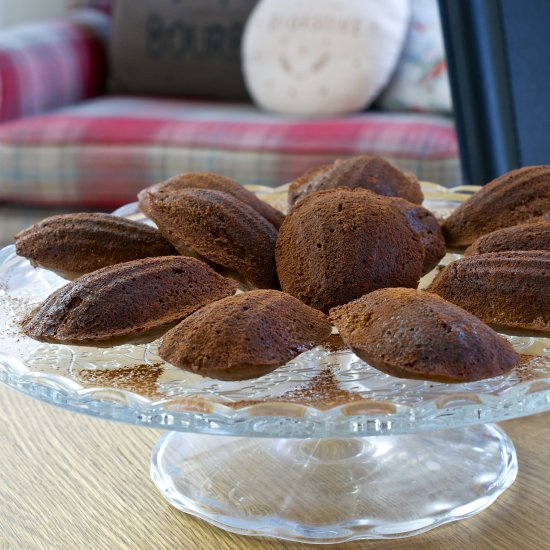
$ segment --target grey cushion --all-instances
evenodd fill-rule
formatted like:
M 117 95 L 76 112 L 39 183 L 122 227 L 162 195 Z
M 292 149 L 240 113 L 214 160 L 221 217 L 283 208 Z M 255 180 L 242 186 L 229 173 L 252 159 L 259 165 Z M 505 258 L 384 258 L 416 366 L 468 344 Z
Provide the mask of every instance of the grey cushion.
M 108 87 L 111 93 L 120 93 L 237 99 L 248 98 L 241 68 L 240 46 L 243 27 L 257 0 L 116 0 L 113 21 L 113 29 L 110 44 L 110 71 Z

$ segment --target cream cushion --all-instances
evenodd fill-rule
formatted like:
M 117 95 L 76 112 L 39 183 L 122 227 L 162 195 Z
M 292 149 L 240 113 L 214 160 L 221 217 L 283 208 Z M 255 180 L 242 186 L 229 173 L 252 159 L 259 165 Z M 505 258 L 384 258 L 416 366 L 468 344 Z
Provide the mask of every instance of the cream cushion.
M 267 110 L 283 114 L 309 116 L 342 114 L 362 110 L 372 103 L 388 81 L 397 63 L 406 35 L 409 18 L 409 0 L 260 0 L 246 23 L 242 45 L 243 70 L 248 91 L 259 106 Z

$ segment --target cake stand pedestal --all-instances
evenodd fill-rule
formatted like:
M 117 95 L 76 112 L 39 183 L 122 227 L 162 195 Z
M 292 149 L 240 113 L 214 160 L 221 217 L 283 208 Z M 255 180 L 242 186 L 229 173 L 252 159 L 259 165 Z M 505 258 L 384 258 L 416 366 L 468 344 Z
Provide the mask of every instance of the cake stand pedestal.
M 406 537 L 421 533 L 442 524 L 474 515 L 490 505 L 516 479 L 517 459 L 512 441 L 493 423 L 456 429 L 405 435 L 325 439 L 277 439 L 238 437 L 169 432 L 160 439 L 153 452 L 151 466 L 152 479 L 166 499 L 177 508 L 229 531 L 244 535 L 265 536 L 310 543 L 335 543 L 357 539 L 380 539 Z

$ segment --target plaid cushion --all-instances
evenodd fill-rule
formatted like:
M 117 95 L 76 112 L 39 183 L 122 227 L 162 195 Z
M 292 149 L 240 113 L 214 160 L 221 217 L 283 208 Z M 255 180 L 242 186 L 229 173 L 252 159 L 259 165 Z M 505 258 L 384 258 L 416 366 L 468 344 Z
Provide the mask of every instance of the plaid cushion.
M 97 94 L 101 87 L 104 77 L 105 65 L 104 46 L 100 35 L 104 34 L 109 21 L 108 16 L 92 10 L 76 10 L 71 18 L 65 20 L 34 23 L 15 27 L 0 33 L 0 122 L 39 113 L 57 107 L 74 103 Z
M 293 179 L 310 168 L 344 157 L 364 153 L 379 154 L 422 179 L 450 186 L 461 183 L 456 136 L 451 119 L 439 116 L 413 113 L 368 112 L 338 118 L 303 120 L 290 119 L 264 113 L 249 104 L 142 98 L 102 97 L 53 112 L 0 126 L 0 200 L 38 204 L 56 204 L 111 207 L 134 200 L 137 190 L 183 171 L 212 171 L 231 177 L 242 183 L 275 186 Z

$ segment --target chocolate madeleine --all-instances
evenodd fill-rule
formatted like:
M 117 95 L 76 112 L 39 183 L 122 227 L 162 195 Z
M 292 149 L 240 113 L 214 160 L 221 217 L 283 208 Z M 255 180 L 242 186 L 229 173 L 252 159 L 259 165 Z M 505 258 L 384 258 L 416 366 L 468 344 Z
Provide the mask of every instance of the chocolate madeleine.
M 167 180 L 149 187 L 141 191 L 138 195 L 139 209 L 147 215 L 150 213 L 150 205 L 149 200 L 150 196 L 164 195 L 191 188 L 206 189 L 221 191 L 230 194 L 235 198 L 246 204 L 257 212 L 278 229 L 284 219 L 284 214 L 258 198 L 255 194 L 247 189 L 239 183 L 229 178 L 217 174 L 205 172 L 198 172 L 194 173 L 185 173 L 177 175 Z
M 142 223 L 104 213 L 76 213 L 49 217 L 25 229 L 15 236 L 16 253 L 30 260 L 32 266 L 47 268 L 68 279 L 73 279 L 81 275 L 110 265 L 147 257 L 174 255 L 176 251 L 169 241 L 164 238 L 157 229 Z
M 519 363 L 519 356 L 508 342 L 473 315 L 437 296 L 424 291 L 404 288 L 388 288 L 375 291 L 352 302 L 331 310 L 330 318 L 337 327 L 344 341 L 360 358 L 381 371 L 396 377 L 458 383 L 478 380 L 505 374 Z
M 159 353 L 164 360 L 180 368 L 217 379 L 238 380 L 261 376 L 286 363 L 301 353 L 321 343 L 331 332 L 331 326 L 324 314 L 307 306 L 292 296 L 275 290 L 257 290 L 236 295 L 207 305 L 185 319 L 163 337 Z
M 196 259 L 178 256 L 161 257 L 141 259 L 106 267 L 83 276 L 57 290 L 29 317 L 23 321 L 22 328 L 27 335 L 37 340 L 54 343 L 101 346 L 151 341 L 179 322 L 185 317 L 206 304 L 233 294 L 237 286 L 235 282 L 220 275 Z
M 521 250 L 545 250 L 550 251 L 550 221 L 545 221 L 523 224 L 501 229 L 482 236 L 475 240 L 464 252 L 464 256 L 494 252 Z
M 443 222 L 442 228 L 448 247 L 466 247 L 470 245 L 478 238 L 483 235 L 502 228 L 539 220 L 550 211 L 550 165 L 548 166 L 530 166 L 511 171 L 487 184 L 461 205 Z
M 288 215 L 280 230 L 276 248 L 277 268 L 282 289 L 311 306 L 326 312 L 332 307 L 346 303 L 379 288 L 394 286 L 416 287 L 423 270 L 425 251 L 417 233 L 411 229 L 406 217 L 385 198 L 364 189 L 339 188 L 308 194 Z
M 446 246 L 440 225 L 434 215 L 427 209 L 421 206 L 416 205 L 404 199 L 387 197 L 394 207 L 398 208 L 402 214 L 406 217 L 410 227 L 417 233 L 425 250 L 422 275 L 425 275 L 437 266 L 439 262 L 446 254 Z
M 550 251 L 541 251 L 537 250 L 487 253 L 462 258 L 446 266 L 436 277 L 427 290 L 434 293 L 472 313 L 488 324 L 496 328 L 538 332 L 550 334 Z
M 217 269 L 221 268 L 223 273 L 236 278 L 246 284 L 262 288 L 279 288 L 274 255 L 277 232 L 273 225 L 250 207 L 227 193 L 206 189 L 193 189 L 181 189 L 176 194 L 156 194 L 149 197 L 150 214 L 164 236 L 183 254 L 191 252 L 207 262 Z
M 422 204 L 423 196 L 419 182 L 413 174 L 405 173 L 380 157 L 367 155 L 361 155 L 345 159 L 338 159 L 334 163 L 314 168 L 292 182 L 289 188 L 288 200 L 291 208 L 308 194 L 312 192 L 340 187 L 357 188 L 363 188 L 380 195 L 403 198 L 414 204 Z

